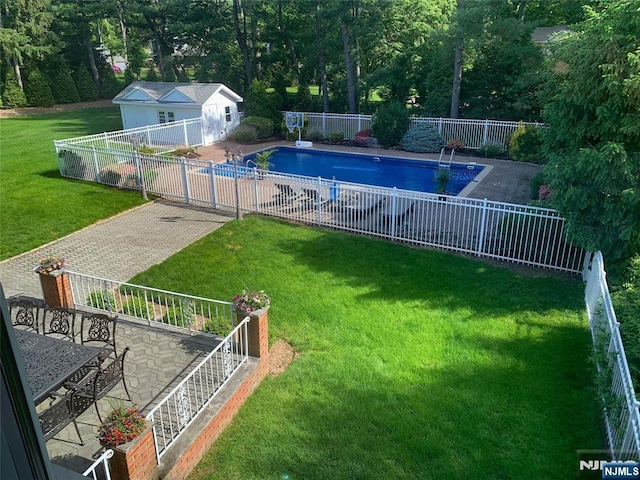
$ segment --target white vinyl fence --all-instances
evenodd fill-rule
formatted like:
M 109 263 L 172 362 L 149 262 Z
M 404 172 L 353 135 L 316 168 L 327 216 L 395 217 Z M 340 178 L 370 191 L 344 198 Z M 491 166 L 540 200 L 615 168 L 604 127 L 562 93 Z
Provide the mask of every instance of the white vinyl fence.
M 206 408 L 222 388 L 248 359 L 248 348 L 247 325 L 250 319 L 246 316 L 197 367 L 185 378 L 154 408 L 149 413 L 145 419 L 153 424 L 153 431 L 158 464 L 166 451 L 195 420 L 198 414 Z
M 114 453 L 113 449 L 106 449 L 99 458 L 95 460 L 91 466 L 84 471 L 82 475 L 86 477 L 92 478 L 94 480 L 98 480 L 99 478 L 105 480 L 111 480 L 111 477 L 108 460 L 113 457 Z M 103 473 L 98 473 L 101 471 Z
M 620 327 L 611 300 L 607 284 L 603 258 L 600 251 L 586 256 L 583 272 L 583 278 L 586 283 L 585 292 L 585 300 L 594 347 L 598 373 L 602 390 L 599 392 L 604 403 L 604 416 L 609 449 L 613 460 L 640 459 L 640 403 L 636 397 L 620 332 Z
M 304 223 L 381 237 L 413 244 L 434 247 L 534 266 L 579 273 L 582 267 L 583 251 L 565 242 L 565 222 L 555 210 L 492 201 L 424 193 L 262 171 L 238 167 L 238 200 L 236 196 L 233 166 L 189 159 L 177 159 L 141 154 L 99 151 L 84 148 L 84 153 L 60 152 L 60 171 L 66 176 L 96 181 L 124 188 L 139 189 L 142 180 L 148 193 L 180 201 L 234 211 L 237 200 L 243 211 L 279 217 Z
M 485 120 L 420 117 L 412 117 L 410 127 L 422 123 L 429 123 L 435 126 L 446 141 L 455 139 L 463 141 L 466 148 L 473 149 L 479 149 L 486 146 L 495 146 L 501 148 L 506 148 L 510 135 L 522 125 L 532 125 L 538 128 L 546 128 L 544 124 L 538 123 Z M 323 138 L 329 138 L 332 133 L 341 132 L 345 139 L 353 140 L 357 132 L 363 130 L 371 128 L 371 115 L 324 113 L 304 112 L 307 132 L 311 130 L 319 132 Z
M 142 321 L 148 325 L 163 325 L 189 333 L 197 332 L 221 336 L 226 336 L 236 324 L 233 310 L 233 303 L 177 293 L 103 278 L 66 270 L 69 276 L 74 303 L 79 308 L 89 308 Z

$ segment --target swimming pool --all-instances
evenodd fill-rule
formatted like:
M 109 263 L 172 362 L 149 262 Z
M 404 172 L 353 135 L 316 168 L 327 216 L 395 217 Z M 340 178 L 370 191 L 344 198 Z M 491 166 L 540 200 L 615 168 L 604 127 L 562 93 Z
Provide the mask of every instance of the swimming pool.
M 308 176 L 371 185 L 433 193 L 437 193 L 437 183 L 434 177 L 438 169 L 438 162 L 391 157 L 366 155 L 282 147 L 275 147 L 275 152 L 270 159 L 270 171 Z M 450 168 L 453 175 L 449 181 L 447 189 L 450 194 L 457 195 L 485 168 L 479 165 L 467 165 L 452 163 Z M 255 153 L 244 158 L 245 164 L 255 160 Z

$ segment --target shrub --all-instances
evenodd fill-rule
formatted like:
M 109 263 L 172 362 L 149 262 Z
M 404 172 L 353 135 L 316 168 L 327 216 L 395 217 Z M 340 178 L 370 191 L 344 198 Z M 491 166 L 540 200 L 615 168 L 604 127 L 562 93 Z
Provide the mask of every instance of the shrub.
M 6 77 L 4 87 L 2 94 L 2 102 L 4 107 L 11 108 L 23 107 L 27 105 L 27 100 L 24 92 L 20 87 L 17 81 L 17 79 L 13 70 L 8 70 Z
M 520 126 L 512 135 L 509 144 L 509 154 L 513 160 L 538 163 L 542 163 L 544 156 L 542 149 L 543 143 L 542 133 L 540 129 L 532 125 Z
M 186 156 L 194 152 L 195 152 L 195 147 L 181 147 L 183 148 L 178 148 L 173 151 L 172 154 L 173 156 L 178 157 Z
M 95 101 L 98 97 L 98 91 L 90 73 L 83 65 L 74 71 L 73 78 L 78 94 L 80 101 Z
M 321 131 L 320 131 L 316 129 L 310 129 L 306 132 L 305 133 L 305 137 L 304 135 L 305 140 L 314 141 L 319 141 L 323 139 L 324 138 Z
M 486 158 L 491 158 L 498 157 L 502 156 L 505 152 L 505 148 L 502 144 L 494 143 L 486 143 L 477 151 Z
M 63 170 L 63 175 L 74 178 L 85 179 L 85 174 L 87 170 L 87 165 L 82 157 L 74 152 L 66 150 L 60 150 L 59 155 L 63 162 L 64 167 Z
M 445 140 L 435 127 L 429 123 L 421 123 L 411 128 L 404 136 L 402 139 L 402 147 L 408 151 L 422 153 L 438 153 L 445 145 Z
M 274 126 L 273 121 L 269 118 L 254 116 L 250 116 L 242 120 L 240 124 L 246 126 L 253 127 L 256 131 L 257 138 L 270 138 L 273 134 Z
M 463 141 L 461 140 L 456 139 L 452 139 L 447 142 L 447 143 L 446 147 L 453 150 L 457 150 L 464 149 L 465 145 Z
M 67 66 L 63 64 L 60 64 L 53 67 L 53 70 L 49 73 L 50 82 L 50 86 L 56 102 L 62 104 L 75 103 L 79 102 L 79 95 Z
M 123 87 L 117 79 L 112 69 L 108 68 L 107 70 L 103 70 L 101 76 L 101 98 L 108 99 L 112 99 L 121 91 Z
M 240 125 L 229 135 L 229 139 L 241 143 L 249 143 L 257 141 L 258 136 L 255 128 L 250 126 L 244 125 Z
M 541 186 L 547 182 L 545 177 L 544 172 L 539 172 L 531 179 L 530 184 L 530 196 L 531 200 L 539 200 L 539 190 Z
M 331 132 L 329 136 L 329 141 L 332 143 L 336 143 L 334 144 L 341 143 L 344 139 L 344 133 L 342 132 Z
M 120 311 L 122 314 L 127 315 L 138 318 L 147 318 L 149 313 L 153 314 L 153 304 L 144 300 L 143 298 L 137 297 L 132 297 L 122 304 Z
M 266 85 L 262 82 L 256 79 L 254 79 L 250 86 L 244 99 L 245 101 L 245 113 L 247 117 L 254 116 L 268 118 L 274 120 L 279 119 L 280 115 L 279 110 L 278 100 L 281 100 L 278 95 L 276 99 L 269 95 L 266 90 Z
M 375 137 L 382 146 L 387 147 L 391 147 L 399 144 L 407 130 L 410 124 L 409 113 L 405 105 L 399 102 L 392 102 L 382 106 L 372 115 L 371 128 Z
M 28 82 L 25 89 L 25 93 L 29 106 L 50 107 L 54 105 L 54 98 L 50 87 L 45 77 L 37 68 L 29 72 L 28 78 Z
M 366 145 L 368 141 L 372 134 L 372 131 L 369 129 L 365 129 L 357 132 L 355 136 L 355 142 L 360 145 Z
M 183 302 L 185 303 L 168 308 L 162 318 L 162 322 L 175 326 L 186 328 L 195 320 L 195 314 L 193 308 L 188 302 Z
M 115 297 L 110 291 L 106 290 L 97 290 L 90 293 L 86 300 L 87 306 L 104 310 L 114 311 L 115 307 Z
M 144 78 L 145 81 L 150 82 L 158 82 L 160 79 L 158 74 L 155 69 L 153 65 L 152 65 L 147 72 L 147 73 Z
M 118 185 L 122 177 L 121 173 L 108 169 L 107 169 L 100 172 L 101 183 L 105 183 L 111 185 Z
M 228 335 L 232 330 L 231 326 L 231 322 L 229 318 L 225 318 L 220 316 L 217 316 L 207 320 L 204 324 L 203 331 L 206 333 L 218 335 L 223 337 Z
M 139 147 L 138 150 L 139 153 L 151 154 L 155 154 L 158 152 L 153 148 L 149 147 L 142 145 L 144 146 Z

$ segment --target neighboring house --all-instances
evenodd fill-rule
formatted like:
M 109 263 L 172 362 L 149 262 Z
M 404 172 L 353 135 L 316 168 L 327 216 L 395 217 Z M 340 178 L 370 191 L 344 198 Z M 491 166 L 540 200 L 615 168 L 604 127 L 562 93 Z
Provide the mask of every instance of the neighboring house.
M 568 27 L 564 25 L 555 25 L 557 26 L 543 27 L 536 27 L 532 33 L 532 41 L 534 44 L 543 45 L 547 43 L 551 40 L 554 35 L 559 34 L 565 33 L 570 31 Z
M 159 124 L 194 118 L 201 118 L 203 131 L 206 144 L 224 139 L 239 123 L 238 103 L 243 101 L 242 97 L 221 83 L 182 83 L 160 82 L 133 82 L 113 99 L 113 103 L 120 106 L 123 128 L 126 129 Z

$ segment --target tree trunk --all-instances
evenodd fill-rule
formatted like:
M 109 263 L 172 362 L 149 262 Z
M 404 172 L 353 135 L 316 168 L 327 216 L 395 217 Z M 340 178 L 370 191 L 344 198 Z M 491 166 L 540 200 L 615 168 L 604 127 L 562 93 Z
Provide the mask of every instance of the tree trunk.
M 524 22 L 526 5 L 527 1 L 528 0 L 520 0 L 520 2 L 518 6 L 517 15 L 521 22 Z
M 347 86 L 349 109 L 349 113 L 357 113 L 356 89 L 354 75 L 353 59 L 352 61 L 350 42 L 348 28 L 346 23 L 343 19 L 341 22 L 341 28 L 344 50 L 346 74 Z
M 125 63 L 128 69 L 128 54 L 127 33 L 127 29 L 122 6 L 119 2 L 118 7 L 118 15 L 121 31 L 121 35 L 123 43 L 124 54 L 123 56 Z
M 322 46 L 321 27 L 319 11 L 320 7 L 320 0 L 316 0 L 316 10 L 315 19 L 316 27 L 315 38 L 318 55 L 321 83 L 323 106 L 323 112 L 329 112 L 329 103 L 327 79 L 326 69 L 326 65 Z
M 88 24 L 85 33 L 85 44 L 88 60 L 94 83 L 95 84 L 99 94 L 99 96 L 102 96 L 102 90 L 99 73 L 95 62 L 94 51 L 91 39 L 91 33 Z
M 246 26 L 243 33 L 240 27 L 240 9 L 239 0 L 233 0 L 233 9 L 234 25 L 236 33 L 236 39 L 242 54 L 245 70 L 246 89 L 247 91 L 252 81 L 252 72 L 251 61 L 249 55 L 246 38 Z
M 450 116 L 452 118 L 458 118 L 459 103 L 461 86 L 462 72 L 463 44 L 463 34 L 461 26 L 461 15 L 464 8 L 464 0 L 458 0 L 458 20 L 455 51 L 454 68 L 451 103 Z
M 19 86 L 23 91 L 24 89 L 19 62 L 17 56 L 13 55 L 13 67 L 15 74 L 16 79 Z

